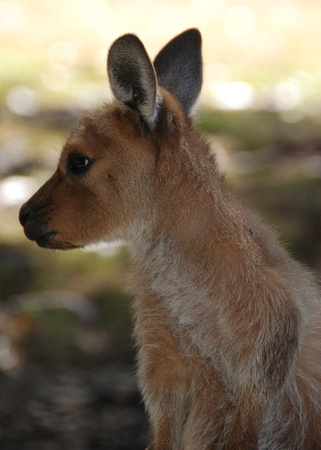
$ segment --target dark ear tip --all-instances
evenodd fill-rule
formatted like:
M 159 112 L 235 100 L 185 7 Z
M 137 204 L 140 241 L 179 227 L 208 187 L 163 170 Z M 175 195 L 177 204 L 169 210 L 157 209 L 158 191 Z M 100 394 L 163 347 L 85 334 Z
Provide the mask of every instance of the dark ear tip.
M 126 44 L 130 43 L 141 42 L 137 35 L 131 33 L 127 33 L 119 37 L 115 40 L 111 46 L 112 48 L 115 44 L 119 43 L 123 43 Z
M 188 41 L 198 47 L 200 47 L 202 42 L 202 37 L 200 32 L 199 29 L 195 28 L 191 28 L 187 30 L 186 30 L 180 34 L 176 37 L 178 40 L 183 39 Z
M 142 43 L 138 37 L 134 34 L 132 34 L 128 33 L 121 36 L 114 41 L 111 45 L 109 49 L 108 55 L 108 59 L 114 54 L 116 54 L 123 49 L 129 48 L 132 47 L 144 48 L 143 44 Z
M 197 41 L 201 42 L 202 38 L 201 34 L 198 28 L 192 28 L 187 30 L 186 29 L 185 33 L 190 35 L 195 40 L 199 40 Z M 185 32 L 181 33 L 184 34 L 184 33 Z

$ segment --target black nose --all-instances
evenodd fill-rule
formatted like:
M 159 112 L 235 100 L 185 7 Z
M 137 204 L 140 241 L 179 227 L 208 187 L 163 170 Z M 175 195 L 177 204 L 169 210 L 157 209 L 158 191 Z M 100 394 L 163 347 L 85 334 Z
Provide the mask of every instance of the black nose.
M 21 208 L 19 214 L 19 220 L 21 225 L 24 226 L 26 223 L 32 212 L 32 208 L 27 204 L 24 204 Z

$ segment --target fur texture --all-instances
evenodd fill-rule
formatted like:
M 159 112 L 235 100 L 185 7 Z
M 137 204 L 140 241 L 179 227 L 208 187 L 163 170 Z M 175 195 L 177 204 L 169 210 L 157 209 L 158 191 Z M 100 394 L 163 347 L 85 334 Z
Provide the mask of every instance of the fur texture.
M 134 266 L 130 284 L 134 294 L 135 334 L 138 351 L 138 367 L 141 389 L 150 419 L 152 438 L 151 448 L 159 450 L 232 449 L 304 450 L 321 448 L 321 311 L 320 292 L 311 274 L 282 248 L 273 232 L 237 200 L 226 186 L 206 143 L 195 129 L 190 116 L 200 90 L 201 72 L 200 33 L 196 30 L 189 30 L 170 42 L 157 57 L 154 69 L 143 46 L 135 35 L 125 35 L 114 43 L 109 54 L 108 73 L 117 104 L 105 105 L 84 116 L 69 137 L 63 149 L 57 170 L 52 177 L 21 209 L 20 220 L 28 237 L 44 247 L 62 249 L 81 247 L 93 242 L 123 239 L 129 243 Z M 185 72 L 185 76 L 177 81 L 177 74 Z

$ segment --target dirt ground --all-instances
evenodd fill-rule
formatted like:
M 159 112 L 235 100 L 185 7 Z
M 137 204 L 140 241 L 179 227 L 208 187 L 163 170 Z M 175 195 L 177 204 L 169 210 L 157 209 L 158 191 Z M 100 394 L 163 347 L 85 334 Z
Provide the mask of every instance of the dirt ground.
M 72 449 L 83 450 L 95 449 L 116 450 L 140 450 L 145 448 L 148 440 L 147 423 L 143 405 L 138 392 L 134 368 L 128 361 L 88 368 L 75 369 L 71 367 L 55 368 L 33 364 L 8 374 L 0 373 L 1 392 L 0 397 L 0 448 L 4 450 L 68 450 Z

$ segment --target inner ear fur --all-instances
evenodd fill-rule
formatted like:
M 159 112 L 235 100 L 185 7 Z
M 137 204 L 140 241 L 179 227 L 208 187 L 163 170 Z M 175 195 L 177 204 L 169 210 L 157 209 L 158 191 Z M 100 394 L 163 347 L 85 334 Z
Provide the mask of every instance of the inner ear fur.
M 115 41 L 110 48 L 107 61 L 107 70 L 110 83 L 113 94 L 119 106 L 122 108 L 127 106 L 138 112 L 143 120 L 150 126 L 154 123 L 157 116 L 158 92 L 155 72 L 152 64 L 142 43 L 137 36 L 130 34 L 126 34 Z

